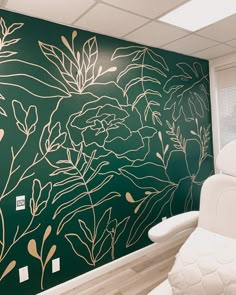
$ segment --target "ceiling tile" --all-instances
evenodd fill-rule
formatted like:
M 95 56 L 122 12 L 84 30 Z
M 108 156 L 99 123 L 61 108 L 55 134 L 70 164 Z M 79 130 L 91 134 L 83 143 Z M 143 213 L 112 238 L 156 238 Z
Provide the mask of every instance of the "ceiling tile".
M 191 54 L 194 52 L 196 52 L 210 47 L 219 44 L 216 42 L 211 40 L 192 34 L 177 40 L 164 46 L 161 47 L 163 48 L 172 51 L 179 52 L 185 54 Z
M 157 4 L 157 0 L 147 0 L 143 1 L 131 0 L 104 0 L 102 1 L 115 6 L 144 16 L 150 18 L 155 18 L 166 13 L 167 12 L 188 1 L 189 0 L 159 0 Z
M 219 44 L 221 45 L 214 46 L 209 48 L 192 54 L 193 56 L 205 59 L 211 59 L 226 55 L 231 53 L 236 52 L 236 48 L 231 47 L 224 44 Z
M 235 39 L 225 42 L 231 46 L 236 47 L 236 39 Z
M 160 22 L 153 21 L 153 22 L 147 24 L 133 32 L 124 37 L 126 38 L 125 39 L 139 43 L 148 45 L 153 46 L 159 47 L 172 41 L 187 35 L 189 32 L 179 29 L 173 26 L 168 25 Z
M 224 42 L 236 38 L 236 29 L 235 31 L 236 23 L 236 14 L 216 23 L 207 27 L 204 29 L 197 31 L 197 34 L 203 36 L 207 37 L 220 42 Z
M 81 15 L 90 7 L 96 2 L 93 0 L 69 0 L 70 4 L 68 6 L 68 0 L 26 0 L 8 0 L 5 8 L 18 12 L 40 18 L 62 23 L 69 24 L 73 22 Z
M 79 19 L 74 25 L 78 26 L 87 30 L 104 34 L 117 37 L 120 37 L 126 34 L 148 21 L 144 17 L 137 16 L 119 9 L 118 8 L 114 8 L 104 4 L 98 4 L 93 8 L 86 14 Z

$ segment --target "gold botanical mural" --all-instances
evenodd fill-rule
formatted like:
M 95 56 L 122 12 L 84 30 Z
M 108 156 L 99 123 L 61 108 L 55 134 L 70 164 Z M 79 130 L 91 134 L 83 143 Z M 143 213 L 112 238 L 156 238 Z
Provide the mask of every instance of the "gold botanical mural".
M 18 295 L 32 295 L 75 277 L 146 246 L 150 243 L 147 236 L 148 229 L 165 217 L 198 208 L 200 190 L 203 182 L 213 171 L 209 97 L 209 73 L 207 61 L 181 55 L 47 22 L 6 11 L 1 11 L 0 32 L 0 160 L 1 169 L 0 188 L 0 294 L 13 295 L 16 289 Z M 20 284 L 18 270 L 27 265 L 29 273 L 27 279 Z M 60 257 L 61 270 L 52 274 L 52 260 Z M 16 211 L 16 200 L 18 196 L 25 198 L 24 208 Z

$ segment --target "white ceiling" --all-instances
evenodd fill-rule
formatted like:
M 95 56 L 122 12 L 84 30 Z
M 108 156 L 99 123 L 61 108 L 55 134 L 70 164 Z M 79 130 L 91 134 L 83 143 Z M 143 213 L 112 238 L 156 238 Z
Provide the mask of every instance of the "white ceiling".
M 206 59 L 210 59 L 236 52 L 236 14 L 214 24 L 193 33 L 158 21 L 158 18 L 169 11 L 188 1 L 189 0 L 39 0 L 0 0 L 0 6 L 5 9 L 64 24 L 130 41 L 165 49 Z

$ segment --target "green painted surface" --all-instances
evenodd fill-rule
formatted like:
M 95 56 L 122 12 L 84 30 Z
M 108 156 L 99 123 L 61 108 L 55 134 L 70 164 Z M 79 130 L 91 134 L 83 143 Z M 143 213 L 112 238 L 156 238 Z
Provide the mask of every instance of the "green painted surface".
M 147 230 L 164 217 L 199 208 L 199 194 L 202 183 L 213 171 L 209 94 L 208 62 L 190 57 L 144 46 L 27 17 L 1 10 L 0 85 L 0 163 L 1 167 L 0 192 L 0 294 L 5 295 L 31 295 L 63 282 L 148 245 Z M 18 268 L 29 266 L 29 280 L 19 285 Z M 26 210 L 16 211 L 16 196 L 26 196 Z M 58 256 L 61 260 L 61 271 L 51 274 L 51 261 Z

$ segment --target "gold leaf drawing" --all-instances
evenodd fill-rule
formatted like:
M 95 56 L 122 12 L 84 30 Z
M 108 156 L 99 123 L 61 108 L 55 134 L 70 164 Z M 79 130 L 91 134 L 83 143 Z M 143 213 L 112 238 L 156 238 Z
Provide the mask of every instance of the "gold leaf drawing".
M 136 208 L 135 207 L 134 213 L 137 214 L 142 204 L 141 202 Z
M 130 203 L 135 203 L 135 201 L 132 196 L 129 192 L 126 192 L 126 196 L 125 194 L 126 200 Z
M 20 38 L 10 39 L 12 40 L 7 40 L 12 33 L 13 35 L 13 33 L 24 25 L 23 23 L 15 23 L 11 24 L 8 28 L 3 18 L 1 18 L 0 21 L 1 33 L 1 37 L 2 37 L 0 41 L 0 50 L 3 50 L 5 46 L 6 47 L 7 47 L 16 43 L 19 42 Z M 12 54 L 12 55 L 17 53 L 18 52 L 14 52 L 10 51 L 8 52 Z
M 7 115 L 5 111 L 1 106 L 0 108 L 0 115 L 2 115 L 6 117 L 7 117 Z
M 56 245 L 53 245 L 50 250 L 45 261 L 45 265 L 47 265 L 47 264 L 53 256 L 55 253 L 57 248 Z
M 74 40 L 77 36 L 77 31 L 75 29 L 72 34 L 72 38 L 73 42 Z
M 16 261 L 14 260 L 10 262 L 5 270 L 2 275 L 0 279 L 0 281 L 8 274 L 14 269 L 16 265 Z
M 46 230 L 43 237 L 43 241 L 44 243 L 50 234 L 52 229 L 53 228 L 49 225 Z
M 13 33 L 18 29 L 22 27 L 24 24 L 22 23 L 13 23 L 13 24 L 9 26 L 8 31 L 8 33 L 9 35 Z
M 76 56 L 76 60 L 79 65 L 80 62 L 80 53 L 81 52 L 77 51 Z
M 47 207 L 49 199 L 51 194 L 52 188 L 52 183 L 50 182 L 43 186 L 42 185 L 39 179 L 34 179 L 33 183 L 32 192 L 32 196 L 30 200 L 30 209 L 32 216 L 39 216 Z M 44 199 L 44 200 L 41 199 L 45 198 Z
M 5 52 L 0 52 L 0 58 L 4 57 L 6 57 L 4 58 L 9 57 L 13 55 L 17 54 L 17 52 L 7 51 L 3 51 Z
M 71 50 L 70 44 L 69 43 L 65 37 L 63 36 L 61 36 L 61 39 L 64 45 L 70 50 Z
M 13 110 L 14 116 L 16 120 L 16 124 L 19 130 L 28 136 L 33 133 L 35 132 L 37 123 L 38 121 L 38 115 L 36 106 L 32 105 L 31 104 L 27 110 L 23 107 L 22 103 L 16 100 L 13 100 L 12 103 Z
M 40 257 L 38 253 L 37 248 L 36 241 L 33 239 L 31 239 L 28 244 L 28 251 L 30 254 L 31 255 L 36 258 L 39 259 L 40 259 Z
M 169 144 L 167 144 L 164 151 L 164 154 L 166 154 L 166 152 L 167 152 L 169 148 Z
M 91 231 L 88 227 L 84 221 L 79 219 L 78 221 L 81 228 L 84 234 L 89 241 L 92 242 L 93 238 L 92 232 Z
M 163 161 L 163 159 L 159 152 L 157 152 L 156 155 L 159 159 Z
M 45 143 L 45 148 L 47 152 L 53 152 L 59 149 L 64 143 L 67 135 L 66 132 L 61 132 L 61 123 L 59 122 L 57 122 L 53 127 L 48 130 L 49 132 L 49 136 Z
M 0 143 L 4 135 L 4 130 L 2 129 L 0 129 Z

